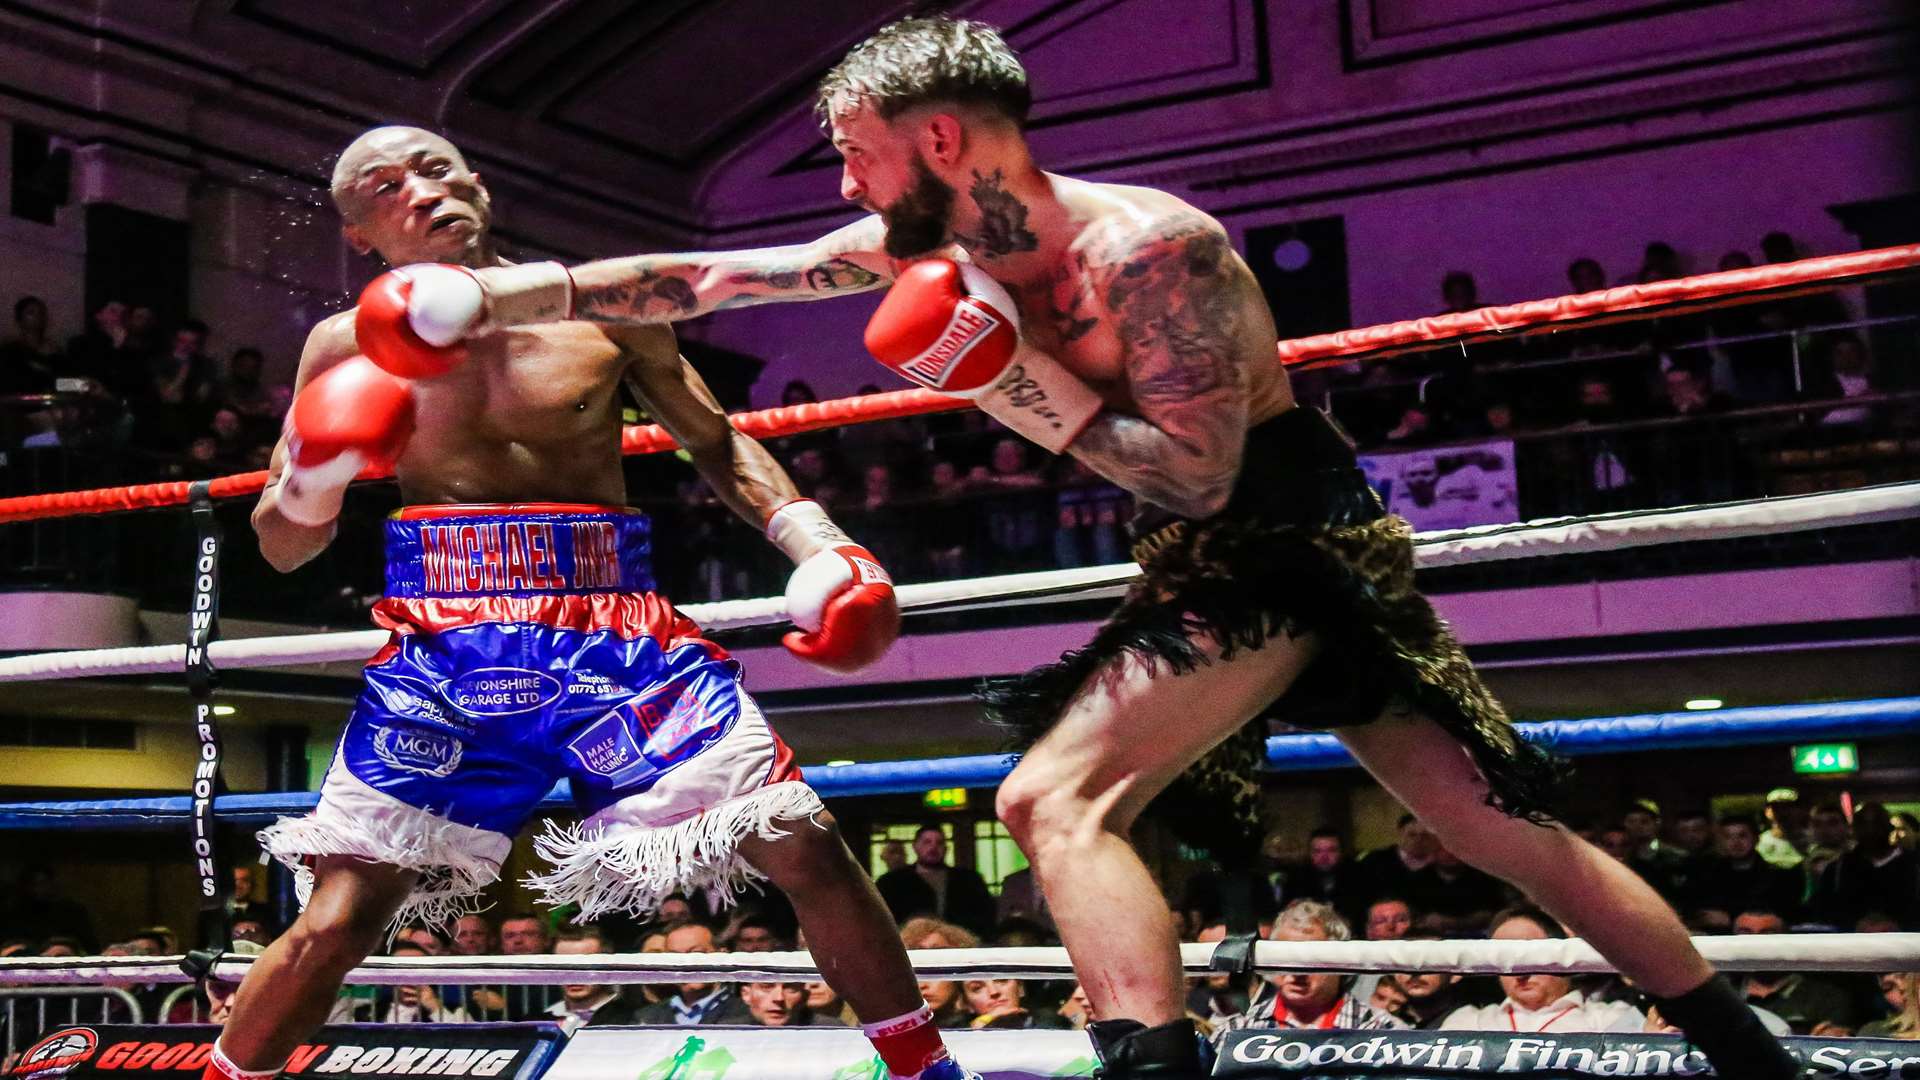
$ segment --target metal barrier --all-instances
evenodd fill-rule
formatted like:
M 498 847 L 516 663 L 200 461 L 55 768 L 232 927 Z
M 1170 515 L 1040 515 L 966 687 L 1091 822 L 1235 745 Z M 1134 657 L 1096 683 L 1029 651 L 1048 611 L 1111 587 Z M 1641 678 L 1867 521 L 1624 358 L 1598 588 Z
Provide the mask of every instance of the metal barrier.
M 116 987 L 70 986 L 20 987 L 0 987 L 0 1017 L 4 1017 L 5 1057 L 11 1058 L 29 1046 L 54 1024 L 77 1025 L 85 1022 L 108 1023 L 144 1023 L 146 1015 L 139 1001 L 130 991 Z M 97 1016 L 83 1020 L 83 1002 L 89 998 L 98 999 Z M 66 1006 L 64 1021 L 59 1018 L 57 1004 L 64 999 Z M 21 1024 L 23 1014 L 32 1020 L 30 1025 Z

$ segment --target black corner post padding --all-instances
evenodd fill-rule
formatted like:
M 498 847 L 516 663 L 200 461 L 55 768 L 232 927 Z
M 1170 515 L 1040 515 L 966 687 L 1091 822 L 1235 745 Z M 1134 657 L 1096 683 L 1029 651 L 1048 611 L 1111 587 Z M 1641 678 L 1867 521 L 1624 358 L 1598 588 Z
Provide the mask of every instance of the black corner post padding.
M 1257 933 L 1246 933 L 1226 936 L 1209 956 L 1209 968 L 1214 971 L 1228 973 L 1238 976 L 1254 972 L 1254 948 L 1260 939 Z
M 198 481 L 189 486 L 189 505 L 195 532 L 184 673 L 193 707 L 193 725 L 199 745 L 190 786 L 190 843 L 198 886 L 203 932 L 209 945 L 222 948 L 230 942 L 230 876 L 225 873 L 218 840 L 213 800 L 222 792 L 221 762 L 222 747 L 212 699 L 219 677 L 210 655 L 218 630 L 221 533 L 215 516 L 209 481 Z

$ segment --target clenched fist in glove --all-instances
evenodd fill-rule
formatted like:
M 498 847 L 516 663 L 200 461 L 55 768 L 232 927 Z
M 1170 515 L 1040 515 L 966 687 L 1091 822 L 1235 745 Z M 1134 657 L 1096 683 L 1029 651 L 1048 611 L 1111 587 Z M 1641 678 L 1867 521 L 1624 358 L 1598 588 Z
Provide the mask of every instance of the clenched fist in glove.
M 415 264 L 381 274 L 362 291 L 356 314 L 356 340 L 363 353 L 386 369 L 407 378 L 425 378 L 445 373 L 466 359 L 465 339 L 515 325 L 566 320 L 572 313 L 572 279 L 560 263 L 546 262 L 475 270 L 447 264 Z
M 347 487 L 367 465 L 388 466 L 402 452 L 414 428 L 414 404 L 411 383 L 379 368 L 365 357 L 355 356 L 319 374 L 298 393 L 287 416 L 287 464 L 277 493 L 277 510 L 288 520 L 311 528 L 326 525 L 338 516 Z
M 854 542 L 833 523 L 819 504 L 807 498 L 788 503 L 773 514 L 766 529 L 768 538 L 798 564 L 786 589 L 787 615 L 799 629 L 785 634 L 782 642 L 793 654 L 818 666 L 841 673 L 858 670 L 878 660 L 899 636 L 900 617 L 890 576 L 869 551 Z
M 937 391 L 974 400 L 983 411 L 1049 451 L 1059 453 L 1080 434 L 1104 405 L 1100 397 L 1077 376 L 1046 355 L 1019 347 L 1019 316 L 1009 293 L 977 266 L 930 258 L 913 264 L 900 273 L 866 328 L 865 345 L 876 358 L 910 380 Z

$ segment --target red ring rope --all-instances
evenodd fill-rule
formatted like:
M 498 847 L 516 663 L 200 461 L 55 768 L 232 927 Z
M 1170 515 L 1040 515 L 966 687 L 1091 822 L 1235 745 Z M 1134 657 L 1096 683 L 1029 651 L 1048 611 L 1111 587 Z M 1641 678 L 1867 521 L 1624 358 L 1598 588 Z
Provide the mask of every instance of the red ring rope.
M 1277 355 L 1285 365 L 1309 369 L 1359 358 L 1377 358 L 1439 346 L 1629 320 L 1666 312 L 1699 310 L 1835 289 L 1920 269 L 1920 243 L 1702 275 L 1373 326 L 1280 342 Z M 732 421 L 741 432 L 758 439 L 859 423 L 971 408 L 969 402 L 918 388 L 888 393 L 733 414 Z M 188 481 L 0 498 L 0 523 L 186 505 Z M 678 446 L 658 424 L 625 428 L 621 442 L 625 454 L 667 452 Z M 215 499 L 254 495 L 264 488 L 268 473 L 251 472 L 213 479 L 210 490 Z M 379 479 L 391 474 L 369 471 L 361 479 Z

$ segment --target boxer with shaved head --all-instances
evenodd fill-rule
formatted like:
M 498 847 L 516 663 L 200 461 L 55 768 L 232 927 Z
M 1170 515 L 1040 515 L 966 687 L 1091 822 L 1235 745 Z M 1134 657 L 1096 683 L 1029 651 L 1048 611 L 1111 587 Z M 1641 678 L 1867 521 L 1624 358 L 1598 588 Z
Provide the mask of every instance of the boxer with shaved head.
M 368 465 L 391 464 L 405 506 L 386 522 L 387 591 L 373 618 L 394 636 L 372 660 L 313 813 L 271 825 L 261 843 L 295 872 L 304 912 L 252 966 L 209 1062 L 207 1080 L 265 1080 L 325 1021 L 344 976 L 400 921 L 450 922 L 496 879 L 514 837 L 558 779 L 567 778 L 583 822 L 550 828 L 535 844 L 553 868 L 528 882 L 587 921 L 616 910 L 644 917 L 668 898 L 700 888 L 717 907 L 759 880 L 787 890 L 826 980 L 868 1023 L 876 1049 L 899 1077 L 962 1078 L 935 1028 L 911 1021 L 922 1005 L 914 975 L 882 899 L 752 699 L 740 688 L 740 665 L 651 588 L 650 545 L 675 543 L 625 506 L 619 392 L 624 385 L 677 440 L 719 497 L 794 560 L 786 646 L 803 659 L 839 673 L 870 664 L 897 636 L 898 612 L 886 571 L 797 490 L 766 450 L 734 429 L 667 329 L 565 322 L 505 331 L 468 341 L 461 365 L 396 377 L 361 356 L 368 336 L 348 311 L 315 326 L 301 359 L 295 401 L 253 521 L 266 559 L 288 572 L 331 543 L 347 486 Z M 420 128 L 378 127 L 342 152 L 331 182 L 347 242 L 396 266 L 425 262 L 477 271 L 510 267 L 494 246 L 489 190 L 452 143 Z

